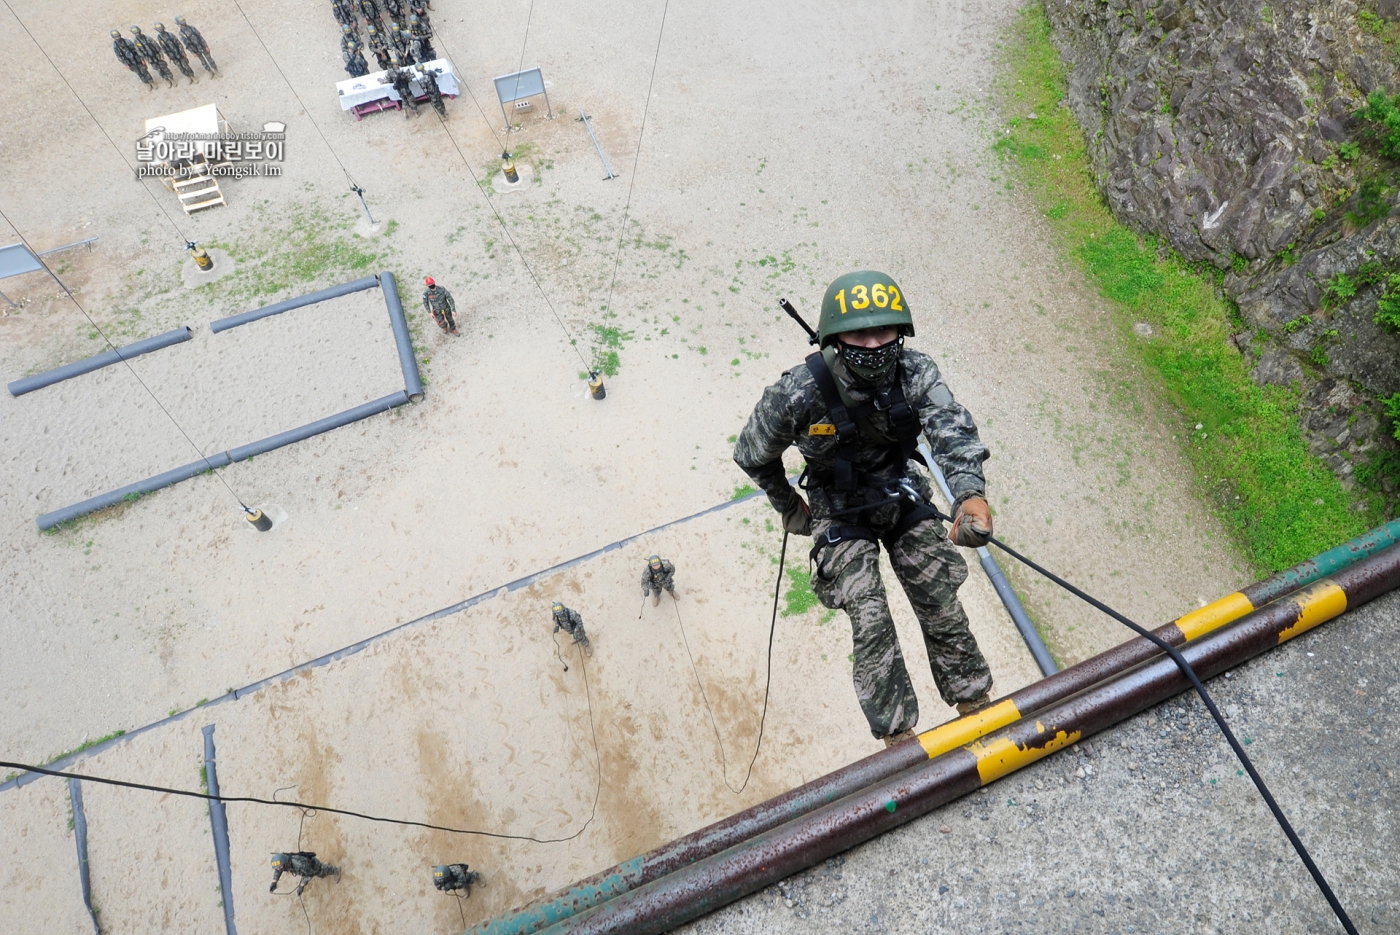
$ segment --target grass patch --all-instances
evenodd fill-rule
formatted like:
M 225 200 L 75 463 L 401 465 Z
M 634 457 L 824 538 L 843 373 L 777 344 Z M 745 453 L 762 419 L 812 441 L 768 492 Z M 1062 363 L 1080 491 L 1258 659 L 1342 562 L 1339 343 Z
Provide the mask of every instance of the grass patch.
M 93 747 L 122 736 L 127 732 L 123 730 L 118 730 L 93 740 L 87 741 L 72 749 L 51 757 L 42 764 L 46 766 L 85 751 Z
M 1203 275 L 1173 255 L 1159 260 L 1155 243 L 1145 243 L 1114 220 L 1092 182 L 1083 134 L 1064 101 L 1066 69 L 1050 39 L 1050 27 L 1042 5 L 1035 2 L 1021 13 L 1005 53 L 1003 92 L 1007 114 L 1037 113 L 1035 121 L 1013 117 L 995 147 L 1017 171 L 1062 247 L 1075 258 L 1088 279 L 1109 299 L 1124 343 L 1154 376 L 1182 417 L 1181 439 L 1203 486 L 1247 558 L 1260 569 L 1281 570 L 1361 533 L 1384 520 L 1381 496 L 1346 491 L 1334 473 L 1308 453 L 1299 427 L 1297 390 L 1254 385 L 1231 338 L 1232 305 L 1216 297 L 1213 271 Z M 1132 324 L 1144 320 L 1155 329 L 1152 340 L 1133 339 Z M 1361 512 L 1352 507 L 1358 498 L 1365 501 Z
M 744 484 L 735 487 L 731 500 L 738 500 L 748 496 L 757 492 L 757 488 L 751 484 Z
M 313 204 L 299 203 L 284 211 L 280 208 L 274 213 L 267 204 L 259 206 L 255 222 L 248 229 L 261 232 L 238 242 L 208 244 L 226 250 L 239 264 L 232 275 L 211 285 L 232 299 L 253 300 L 312 284 L 321 285 L 362 277 L 382 267 L 390 251 L 374 249 L 374 243 L 350 232 L 351 222 L 330 214 L 325 208 Z M 386 229 L 386 237 L 397 228 L 397 221 L 390 220 Z
M 783 593 L 784 607 L 780 614 L 785 617 L 804 614 L 821 603 L 811 588 L 810 574 L 806 569 L 798 567 L 789 567 L 786 571 L 791 586 Z
M 609 377 L 616 376 L 620 369 L 620 351 L 624 342 L 633 340 L 636 334 L 632 331 L 624 331 L 619 328 L 594 324 L 589 326 L 593 334 L 594 345 L 591 369 L 601 372 Z

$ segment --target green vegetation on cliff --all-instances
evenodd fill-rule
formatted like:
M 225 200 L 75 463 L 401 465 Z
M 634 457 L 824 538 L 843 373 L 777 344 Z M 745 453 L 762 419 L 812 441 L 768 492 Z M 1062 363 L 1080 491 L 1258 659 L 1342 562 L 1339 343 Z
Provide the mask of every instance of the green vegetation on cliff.
M 1160 379 L 1160 389 L 1181 414 L 1185 429 L 1180 434 L 1201 486 L 1237 538 L 1246 558 L 1262 569 L 1278 570 L 1314 555 L 1383 522 L 1380 498 L 1344 488 L 1334 473 L 1308 452 L 1299 427 L 1298 390 L 1256 386 L 1232 337 L 1233 306 L 1220 297 L 1213 271 L 1200 272 L 1140 237 L 1116 222 L 1093 185 L 1082 131 L 1065 105 L 1066 69 L 1051 39 L 1044 7 L 1035 2 L 1020 14 L 1004 58 L 1003 105 L 1008 120 L 994 147 L 1011 162 L 1060 245 L 1111 304 L 1125 345 Z M 1143 322 L 1152 328 L 1148 338 L 1133 330 Z

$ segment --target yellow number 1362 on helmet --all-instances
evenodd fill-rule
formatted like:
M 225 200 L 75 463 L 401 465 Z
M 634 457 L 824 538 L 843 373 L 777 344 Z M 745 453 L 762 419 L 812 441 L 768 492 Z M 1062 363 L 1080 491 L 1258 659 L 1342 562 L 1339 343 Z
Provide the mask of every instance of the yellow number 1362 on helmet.
M 896 327 L 903 336 L 914 336 L 912 318 L 902 291 L 890 276 L 877 271 L 863 270 L 846 274 L 833 281 L 827 289 L 822 302 L 819 325 L 820 345 L 824 347 L 834 342 L 839 334 L 868 328 L 883 327 Z

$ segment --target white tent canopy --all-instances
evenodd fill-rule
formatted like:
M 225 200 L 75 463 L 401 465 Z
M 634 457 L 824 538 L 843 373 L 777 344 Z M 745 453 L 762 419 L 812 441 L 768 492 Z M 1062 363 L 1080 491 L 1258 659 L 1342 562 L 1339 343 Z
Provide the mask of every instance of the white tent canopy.
M 227 130 L 227 124 L 222 119 L 215 104 L 209 104 L 200 107 L 146 120 L 145 125 L 147 139 L 154 144 L 162 143 L 168 134 L 200 134 L 210 138 L 194 143 L 194 150 L 211 159 L 217 155 L 218 140 L 212 138 Z M 187 145 L 184 151 L 191 151 Z

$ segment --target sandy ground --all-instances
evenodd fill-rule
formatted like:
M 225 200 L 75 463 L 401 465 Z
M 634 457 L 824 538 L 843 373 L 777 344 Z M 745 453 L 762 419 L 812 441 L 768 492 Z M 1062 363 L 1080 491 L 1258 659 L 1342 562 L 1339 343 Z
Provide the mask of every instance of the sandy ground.
M 488 80 L 517 66 L 528 6 L 439 1 L 432 20 L 490 121 L 465 96 L 450 104 L 450 118 L 346 117 L 326 90 L 340 76 L 335 23 L 321 2 L 242 4 L 344 166 L 364 188 L 382 228 L 369 230 L 340 168 L 231 2 L 202 2 L 180 10 L 209 38 L 225 77 L 149 94 L 111 58 L 106 28 L 171 13 L 123 2 L 71 4 L 63 18 L 30 1 L 11 4 L 128 159 L 145 118 L 215 101 L 237 130 L 288 121 L 286 176 L 229 182 L 229 207 L 169 221 L 173 195 L 141 185 L 6 11 L 0 69 L 18 92 L 0 104 L 0 208 L 39 250 L 97 234 L 97 251 L 63 255 L 62 275 L 97 320 L 122 342 L 189 323 L 197 340 L 136 362 L 194 442 L 217 450 L 396 389 L 389 331 L 375 292 L 210 336 L 208 320 L 379 269 L 394 269 L 410 302 L 425 272 L 455 291 L 463 338 L 421 333 L 427 400 L 220 472 L 242 500 L 288 513 L 273 535 L 253 535 L 220 479 L 201 477 L 51 536 L 36 533 L 34 515 L 195 457 L 128 372 L 115 368 L 0 404 L 0 542 L 5 590 L 0 730 L 6 757 L 40 761 L 115 730 L 133 728 L 513 579 L 727 499 L 744 479 L 729 461 L 730 443 L 762 388 L 806 352 L 800 335 L 774 304 L 784 294 L 814 317 L 824 283 L 852 267 L 887 268 L 911 297 L 921 348 L 935 355 L 996 453 L 986 470 L 1001 534 L 1144 621 L 1168 620 L 1249 580 L 1196 499 L 1169 420 L 1121 361 L 1106 315 L 1057 258 L 989 152 L 995 45 L 1012 3 L 754 8 L 737 4 L 669 7 L 613 305 L 604 309 L 663 5 L 543 5 L 533 11 L 525 61 L 543 64 L 557 120 L 534 111 L 504 137 Z M 551 586 L 505 596 L 248 699 L 213 707 L 226 791 L 265 795 L 284 784 L 334 805 L 547 836 L 577 829 L 591 803 L 594 770 L 578 666 L 564 675 L 547 640 L 546 603 L 562 592 L 587 618 L 599 649 L 589 669 L 604 782 L 595 823 L 570 844 L 494 846 L 319 817 L 307 821 L 307 845 L 345 863 L 343 881 L 307 890 L 317 925 L 376 932 L 392 919 L 443 929 L 457 909 L 428 888 L 427 863 L 466 858 L 492 881 L 468 905 L 478 919 L 873 750 L 847 682 L 848 634 L 820 614 L 781 619 L 768 732 L 752 785 L 737 799 L 719 783 L 716 746 L 671 618 L 634 618 L 641 557 L 656 549 L 678 561 L 682 613 L 732 764 L 752 740 L 776 537 L 761 504 L 747 504 L 578 568 Z M 96 899 L 124 930 L 217 911 L 202 806 L 90 794 Z M 0 366 L 8 379 L 103 349 L 84 319 L 41 275 L 3 283 L 24 310 L 0 319 Z M 299 906 L 265 895 L 267 851 L 290 846 L 296 815 L 234 810 L 235 903 L 240 919 L 302 924 Z M 95 772 L 197 783 L 200 719 L 191 717 L 84 762 Z M 1016 576 L 1060 657 L 1077 660 L 1122 639 L 1118 629 Z M 75 874 L 6 887 L 0 911 L 6 930 L 65 931 L 83 923 L 71 905 Z M 60 852 L 67 812 L 56 780 L 0 794 L 5 842 L 24 831 Z M 1004 692 L 1036 675 L 977 573 L 965 599 Z M 181 284 L 184 239 L 221 245 L 238 259 L 234 275 L 192 291 Z M 609 333 L 614 327 L 621 367 L 603 404 L 588 399 L 578 373 Z M 507 142 L 536 179 L 512 191 L 475 185 Z M 609 183 L 576 113 L 587 110 L 619 179 Z M 6 881 L 32 881 L 22 844 L 0 855 Z M 295 263 L 332 244 L 330 268 L 299 280 Z M 925 728 L 948 716 L 920 672 Z M 164 862 L 157 899 L 140 863 L 152 847 Z M 546 303 L 495 220 L 494 205 L 538 278 Z M 919 653 L 905 605 L 896 597 L 907 652 Z

